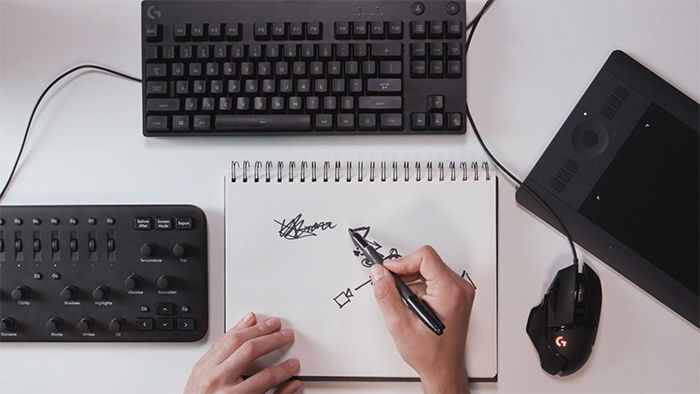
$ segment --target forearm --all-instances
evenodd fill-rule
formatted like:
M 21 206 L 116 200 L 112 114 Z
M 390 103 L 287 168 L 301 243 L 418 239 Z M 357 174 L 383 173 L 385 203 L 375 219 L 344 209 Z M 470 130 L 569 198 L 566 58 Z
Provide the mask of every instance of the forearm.
M 469 393 L 468 379 L 466 369 L 461 369 L 456 371 L 452 370 L 448 370 L 438 371 L 428 376 L 421 376 L 421 380 L 424 392 L 427 394 L 452 393 Z

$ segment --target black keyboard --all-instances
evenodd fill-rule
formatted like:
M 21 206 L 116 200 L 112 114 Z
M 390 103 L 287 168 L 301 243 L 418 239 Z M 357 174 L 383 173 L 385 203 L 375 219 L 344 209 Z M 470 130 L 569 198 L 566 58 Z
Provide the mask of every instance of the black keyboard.
M 143 1 L 142 7 L 143 105 L 144 136 L 152 136 L 339 134 L 460 134 L 465 132 L 465 110 L 466 88 L 464 49 L 464 2 L 444 1 L 274 1 Z

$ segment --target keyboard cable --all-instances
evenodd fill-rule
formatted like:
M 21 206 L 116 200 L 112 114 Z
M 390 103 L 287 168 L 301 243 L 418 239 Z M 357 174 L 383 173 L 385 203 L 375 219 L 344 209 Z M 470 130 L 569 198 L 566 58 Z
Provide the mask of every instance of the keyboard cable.
M 23 138 L 20 148 L 11 171 L 3 188 L 0 192 L 0 201 L 8 189 L 19 163 L 28 137 L 32 122 L 39 106 L 43 99 L 50 90 L 55 85 L 64 78 L 78 71 L 85 69 L 90 69 L 104 72 L 110 75 L 141 83 L 142 79 L 123 73 L 119 71 L 102 66 L 91 64 L 83 64 L 66 71 L 52 81 L 44 90 L 36 102 L 31 113 Z
M 577 266 L 579 262 L 576 249 L 573 240 L 567 227 L 552 207 L 547 203 L 530 187 L 521 181 L 500 163 L 486 146 L 477 128 L 469 107 L 468 101 L 465 100 L 466 115 L 469 123 L 480 145 L 489 157 L 504 174 L 520 187 L 526 190 L 542 206 L 549 211 L 561 227 L 569 243 L 573 257 L 573 265 Z M 480 20 L 485 13 L 495 0 L 488 0 L 476 16 L 467 24 L 465 29 L 467 34 L 467 38 L 465 48 L 465 63 L 466 65 L 468 52 L 473 36 Z

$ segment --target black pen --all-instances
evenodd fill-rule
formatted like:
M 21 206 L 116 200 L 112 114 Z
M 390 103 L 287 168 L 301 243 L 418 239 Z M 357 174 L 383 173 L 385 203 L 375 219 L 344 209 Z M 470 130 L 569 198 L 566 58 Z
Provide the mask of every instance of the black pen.
M 412 292 L 406 283 L 401 280 L 398 275 L 390 271 L 393 277 L 400 295 L 405 304 L 419 317 L 421 321 L 437 335 L 442 335 L 445 326 L 442 322 L 427 305 L 422 302 L 419 297 Z M 348 229 L 353 242 L 366 258 L 373 264 L 378 264 L 382 265 L 385 257 L 374 248 L 359 234 L 351 229 Z

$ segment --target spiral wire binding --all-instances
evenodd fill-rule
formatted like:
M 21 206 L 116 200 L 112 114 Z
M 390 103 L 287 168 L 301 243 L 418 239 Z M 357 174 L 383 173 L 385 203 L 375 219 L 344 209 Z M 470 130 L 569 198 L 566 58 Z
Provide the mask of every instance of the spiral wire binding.
M 413 181 L 420 182 L 424 181 L 431 182 L 435 180 L 439 182 L 448 181 L 454 182 L 459 181 L 465 182 L 471 179 L 478 182 L 481 170 L 485 181 L 492 181 L 490 165 L 486 161 L 479 163 L 462 161 L 458 164 L 454 161 L 437 161 L 437 177 L 433 176 L 434 162 L 425 162 L 425 167 L 420 161 L 414 162 L 415 171 L 411 172 L 411 162 L 405 161 L 401 164 L 397 161 L 391 161 L 391 182 L 398 182 L 401 178 L 405 182 Z M 231 182 L 240 182 L 247 183 L 251 175 L 254 183 L 259 183 L 263 178 L 265 183 L 273 182 L 273 161 L 255 161 L 252 166 L 250 161 L 232 161 L 231 166 Z M 296 178 L 303 183 L 314 183 L 319 181 L 316 161 L 301 161 L 297 172 L 297 161 L 291 161 L 285 166 L 285 162 L 277 161 L 275 179 L 277 183 L 282 183 L 286 178 L 289 183 L 293 183 Z M 342 161 L 335 161 L 333 165 L 333 177 L 330 179 L 331 162 L 324 160 L 323 165 L 322 182 L 333 181 L 337 183 L 344 181 L 350 183 L 355 178 L 357 182 L 362 182 L 365 178 L 364 162 L 358 161 L 354 171 L 352 161 L 346 161 L 344 168 Z M 369 182 L 374 182 L 377 176 L 381 182 L 387 182 L 387 168 L 389 164 L 385 161 L 369 161 Z M 311 174 L 309 179 L 307 172 L 310 169 Z M 379 174 L 376 173 L 379 166 Z M 458 171 L 462 174 L 460 178 Z

